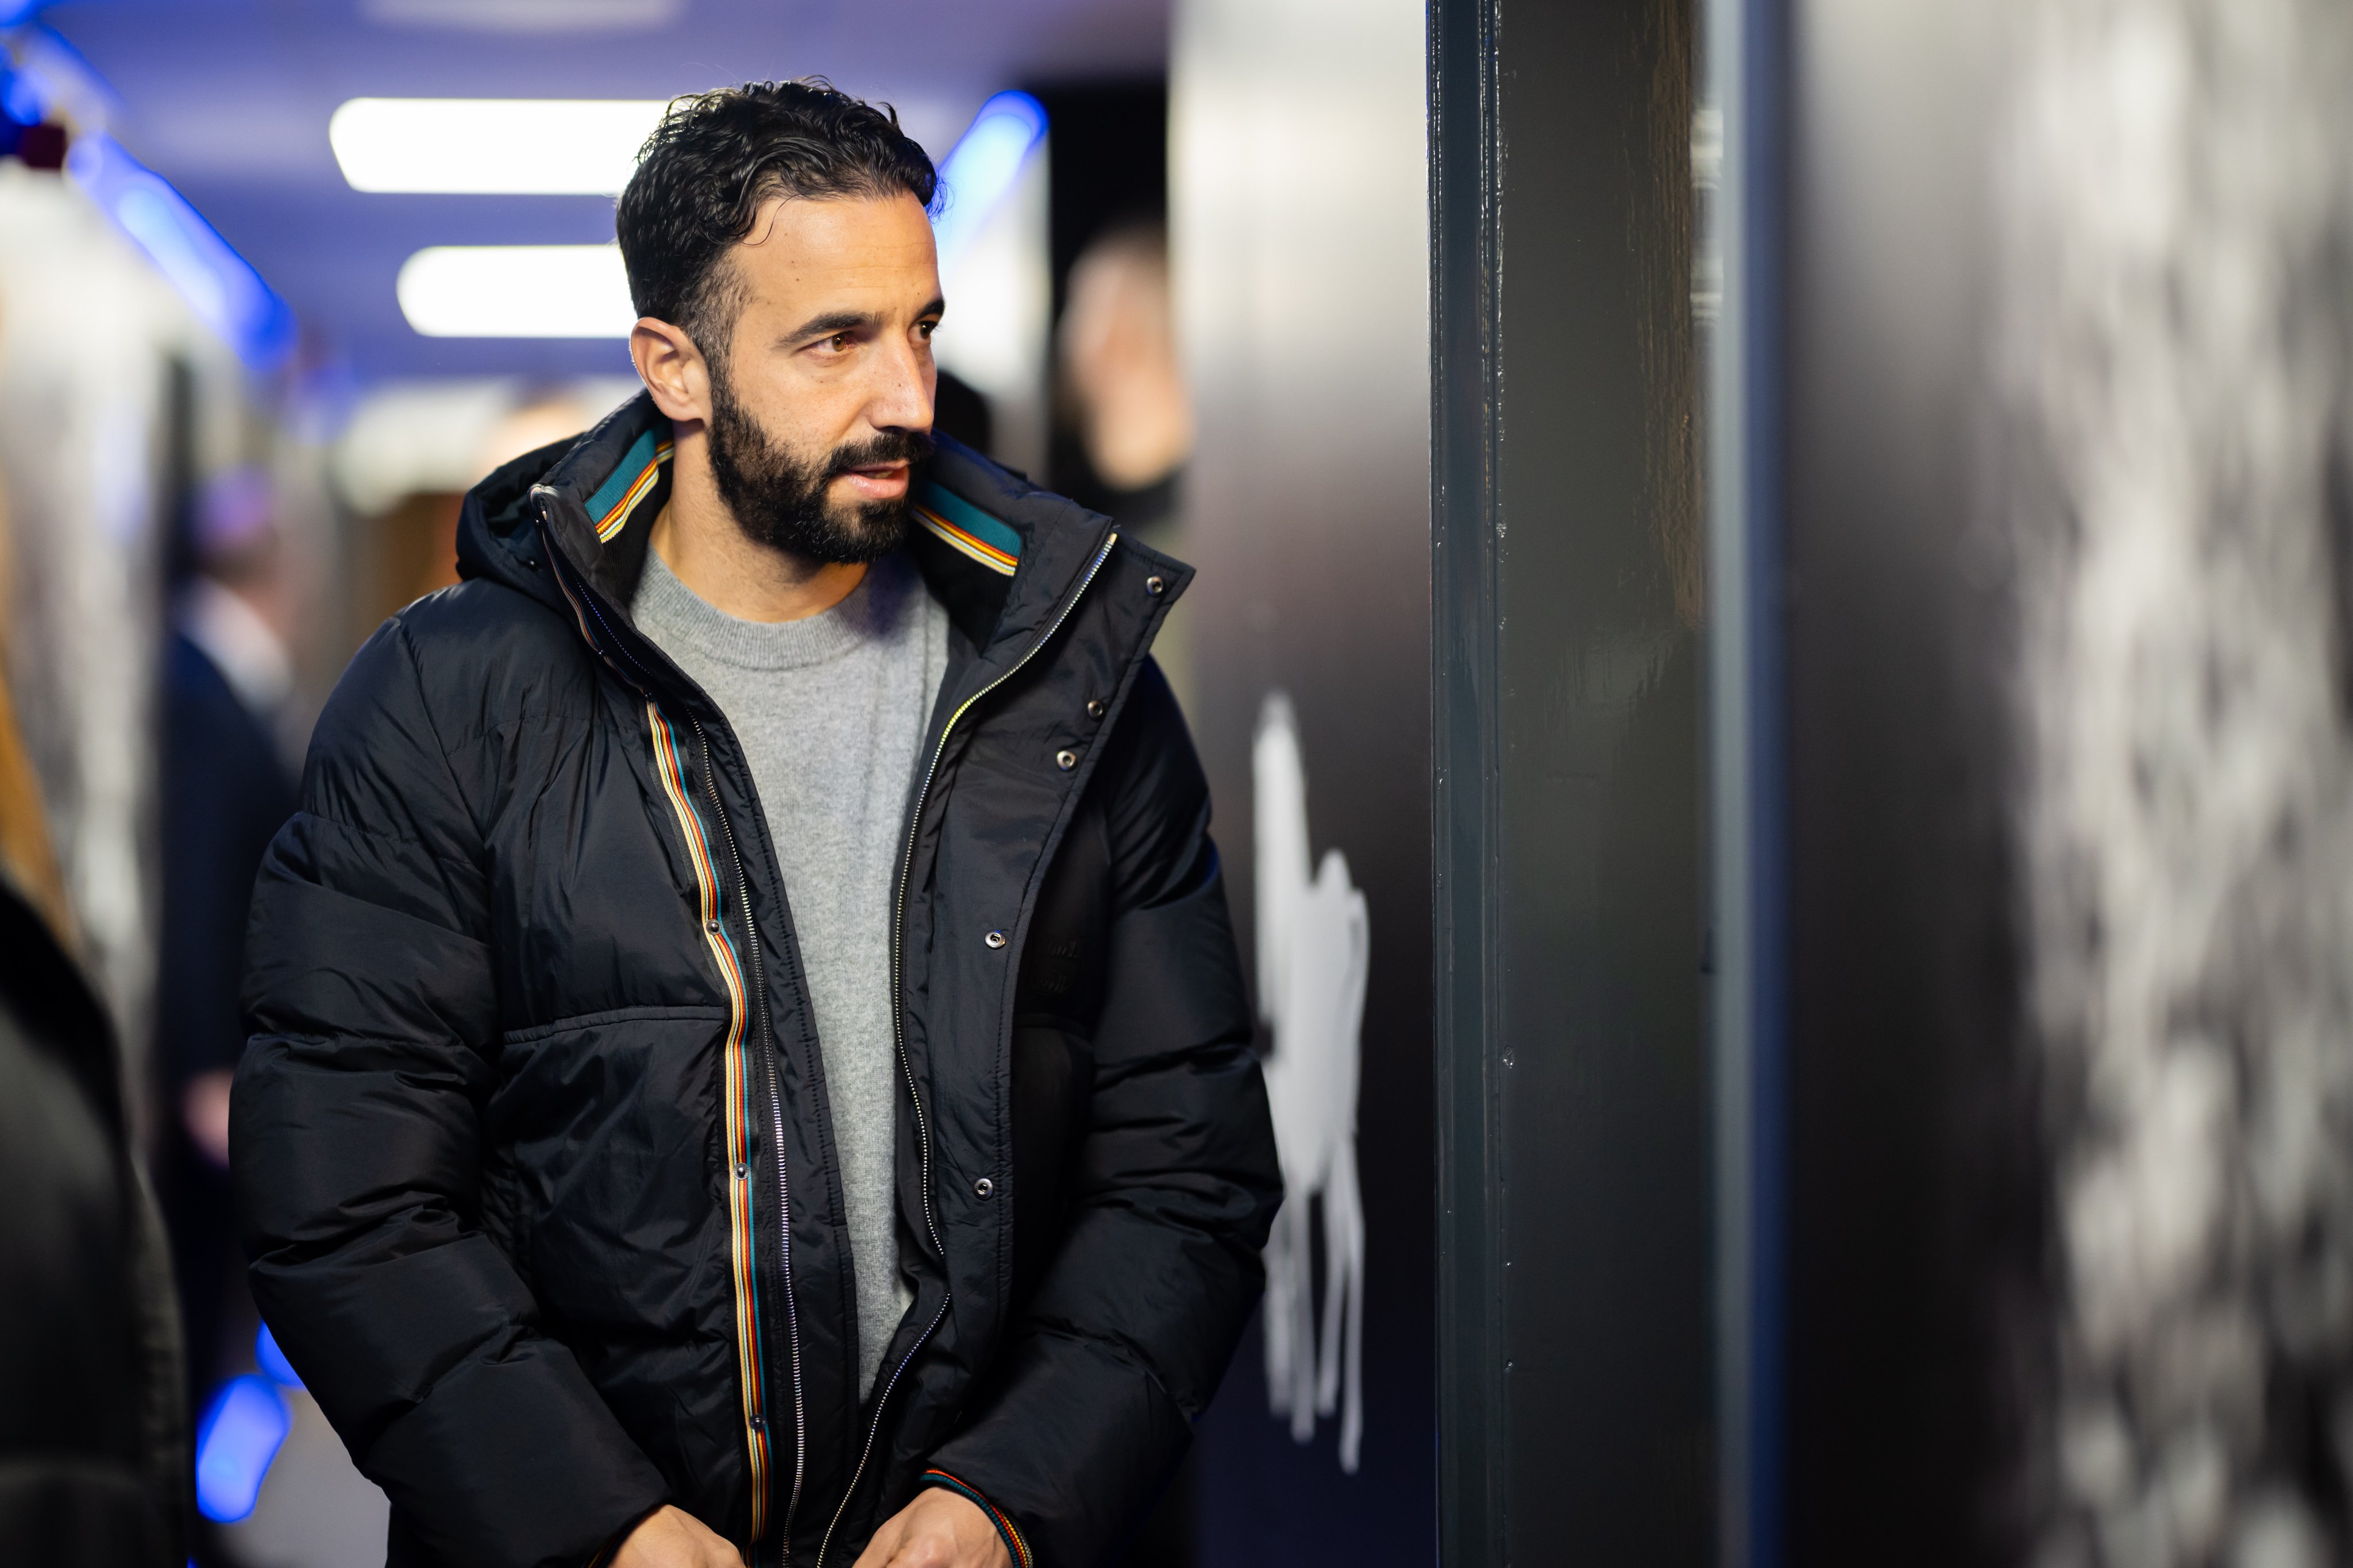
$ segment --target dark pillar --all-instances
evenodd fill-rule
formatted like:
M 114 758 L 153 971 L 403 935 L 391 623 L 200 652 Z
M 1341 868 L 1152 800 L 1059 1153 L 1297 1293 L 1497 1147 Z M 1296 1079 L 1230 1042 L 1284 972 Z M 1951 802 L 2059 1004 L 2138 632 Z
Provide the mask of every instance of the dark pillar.
M 1568 6 L 1539 0 L 1442 1 L 1432 9 L 1435 779 L 1441 1557 L 1450 1563 L 1700 1564 L 1713 1552 L 1709 1103 L 1704 985 L 1701 550 L 1694 479 L 1690 235 L 1691 16 L 1680 0 L 1617 0 Z

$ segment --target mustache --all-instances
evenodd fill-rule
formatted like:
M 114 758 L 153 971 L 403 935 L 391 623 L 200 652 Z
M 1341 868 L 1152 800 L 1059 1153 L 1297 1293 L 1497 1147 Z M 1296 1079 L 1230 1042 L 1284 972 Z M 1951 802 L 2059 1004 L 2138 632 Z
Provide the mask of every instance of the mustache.
M 887 429 L 869 440 L 839 446 L 829 455 L 824 472 L 827 481 L 856 468 L 900 463 L 920 463 L 933 455 L 934 443 L 927 431 L 910 429 Z

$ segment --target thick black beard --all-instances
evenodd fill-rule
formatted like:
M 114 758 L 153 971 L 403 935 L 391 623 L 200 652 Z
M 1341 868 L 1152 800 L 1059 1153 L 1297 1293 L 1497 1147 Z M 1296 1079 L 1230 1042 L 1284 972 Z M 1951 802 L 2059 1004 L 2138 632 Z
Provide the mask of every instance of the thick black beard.
M 708 450 L 716 485 L 739 525 L 752 541 L 805 560 L 832 563 L 871 563 L 899 548 L 908 531 L 908 498 L 830 505 L 826 493 L 832 480 L 852 468 L 900 461 L 919 462 L 930 455 L 934 446 L 926 431 L 887 429 L 871 440 L 838 447 L 818 462 L 806 462 L 773 442 L 761 424 L 734 395 L 727 377 L 714 366 L 712 384 L 712 411 L 708 431 Z

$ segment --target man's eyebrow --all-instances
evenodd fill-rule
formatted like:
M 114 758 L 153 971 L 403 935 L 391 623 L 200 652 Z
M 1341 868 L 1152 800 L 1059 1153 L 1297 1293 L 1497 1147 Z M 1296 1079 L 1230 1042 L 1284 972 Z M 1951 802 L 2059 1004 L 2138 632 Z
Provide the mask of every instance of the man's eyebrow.
M 815 316 L 785 334 L 786 341 L 796 341 L 877 326 L 881 320 L 878 312 L 832 311 Z
M 853 331 L 870 329 L 881 325 L 882 316 L 878 312 L 861 312 L 842 310 L 822 313 L 808 320 L 784 335 L 784 342 L 797 342 Z M 934 298 L 918 314 L 919 318 L 943 314 L 944 308 L 944 299 Z

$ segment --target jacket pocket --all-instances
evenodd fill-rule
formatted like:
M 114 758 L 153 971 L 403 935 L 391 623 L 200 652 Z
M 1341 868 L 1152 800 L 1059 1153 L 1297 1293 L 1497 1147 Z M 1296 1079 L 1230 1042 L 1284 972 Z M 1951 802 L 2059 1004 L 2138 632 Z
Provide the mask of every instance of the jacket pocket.
M 712 1310 L 711 1253 L 724 1243 L 724 1210 L 719 1189 L 718 1058 L 729 1017 L 722 1006 L 654 1006 L 610 1010 L 508 1033 L 502 1041 L 501 1085 L 488 1107 L 486 1163 L 500 1166 L 512 1213 L 506 1227 L 543 1310 L 573 1337 L 691 1336 Z

